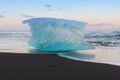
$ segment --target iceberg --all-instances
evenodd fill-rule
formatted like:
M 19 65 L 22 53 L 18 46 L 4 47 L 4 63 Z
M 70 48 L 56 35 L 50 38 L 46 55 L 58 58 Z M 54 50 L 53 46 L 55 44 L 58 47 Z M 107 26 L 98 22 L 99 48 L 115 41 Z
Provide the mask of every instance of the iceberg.
M 84 28 L 87 23 L 73 20 L 60 19 L 52 18 L 46 18 L 42 17 L 44 18 L 34 18 L 26 20 L 23 21 L 24 24 L 28 23 L 31 29 L 32 36 L 29 42 L 27 43 L 31 46 L 37 49 L 44 51 L 64 51 L 75 50 L 79 50 L 92 49 L 95 47 L 86 42 L 84 36 L 85 36 L 84 29 Z

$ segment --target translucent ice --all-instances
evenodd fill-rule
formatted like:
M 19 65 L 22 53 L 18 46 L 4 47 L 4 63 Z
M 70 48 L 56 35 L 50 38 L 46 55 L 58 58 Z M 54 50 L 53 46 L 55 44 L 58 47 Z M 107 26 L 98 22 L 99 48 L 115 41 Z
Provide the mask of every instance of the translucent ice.
M 37 49 L 45 51 L 61 51 L 76 50 L 93 49 L 94 47 L 86 42 L 85 43 L 84 36 L 84 27 L 86 24 L 87 23 L 71 20 L 60 19 L 50 18 L 31 18 L 33 19 L 25 20 L 24 19 L 23 23 L 29 23 L 29 25 L 31 29 L 32 37 L 30 41 L 27 43 L 31 46 Z

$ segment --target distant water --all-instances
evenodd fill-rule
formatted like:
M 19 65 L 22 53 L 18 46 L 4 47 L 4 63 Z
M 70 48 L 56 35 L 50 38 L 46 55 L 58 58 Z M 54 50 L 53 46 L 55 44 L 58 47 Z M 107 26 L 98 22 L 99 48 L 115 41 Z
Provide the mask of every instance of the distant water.
M 9 49 L 7 50 L 11 49 L 15 49 L 16 47 L 16 49 L 26 47 L 28 47 L 27 42 L 30 38 L 31 36 L 30 32 L 0 32 L 0 50 L 4 50 L 3 49 L 5 50 Z
M 0 32 L 0 50 L 5 49 L 3 50 L 8 49 L 12 49 L 13 47 L 11 46 L 17 46 L 13 48 L 18 48 L 29 47 L 27 43 L 30 39 L 31 37 L 31 33 L 29 32 Z M 106 46 L 111 47 L 120 47 L 120 31 L 113 31 L 109 32 L 90 32 L 86 34 L 85 39 L 85 40 L 95 46 L 104 46 L 108 47 Z

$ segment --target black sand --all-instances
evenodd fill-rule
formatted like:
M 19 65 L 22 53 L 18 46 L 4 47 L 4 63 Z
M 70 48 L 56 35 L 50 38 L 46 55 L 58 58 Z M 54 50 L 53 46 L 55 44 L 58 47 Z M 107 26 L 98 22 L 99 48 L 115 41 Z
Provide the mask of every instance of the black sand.
M 65 58 L 63 58 L 53 54 L 20 54 L 4 53 L 0 53 L 0 80 L 120 80 L 120 66 L 116 66 L 105 64 L 93 63 L 89 62 L 77 61 Z

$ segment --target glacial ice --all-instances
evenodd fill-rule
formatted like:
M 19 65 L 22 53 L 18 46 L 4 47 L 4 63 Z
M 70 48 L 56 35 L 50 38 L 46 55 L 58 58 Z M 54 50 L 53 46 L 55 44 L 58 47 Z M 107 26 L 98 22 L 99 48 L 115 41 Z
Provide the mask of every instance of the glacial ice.
M 33 19 L 24 20 L 23 23 L 28 23 L 31 29 L 32 36 L 31 40 L 27 43 L 31 46 L 37 49 L 45 51 L 64 51 L 75 50 L 79 50 L 92 49 L 95 47 L 91 45 L 86 42 L 85 43 L 84 34 L 85 36 L 84 32 L 84 28 L 86 24 L 85 22 L 76 21 L 72 20 L 59 19 L 53 18 L 31 18 Z

